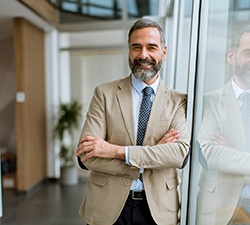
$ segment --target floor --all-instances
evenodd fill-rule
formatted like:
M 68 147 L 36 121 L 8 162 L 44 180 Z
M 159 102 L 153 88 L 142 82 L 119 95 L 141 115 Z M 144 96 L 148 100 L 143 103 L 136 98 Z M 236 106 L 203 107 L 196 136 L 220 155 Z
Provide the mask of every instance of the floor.
M 86 225 L 86 224 L 79 215 L 78 210 L 86 193 L 87 179 L 86 175 L 79 179 L 79 184 L 72 186 L 63 186 L 57 181 L 49 181 L 34 193 L 29 196 L 22 194 L 18 194 L 13 190 L 3 190 L 3 210 L 4 208 L 3 216 L 0 220 L 0 225 Z M 250 209 L 249 212 L 245 211 L 240 213 L 239 220 L 235 223 L 231 223 L 234 225 L 249 225 L 250 223 L 246 221 L 250 220 L 249 213 L 250 215 Z M 249 207 L 249 201 L 242 203 Z M 244 222 L 241 220 L 247 218 Z
M 87 225 L 78 214 L 78 210 L 81 204 L 86 192 L 87 178 L 81 178 L 78 185 L 72 186 L 62 186 L 59 182 L 53 181 L 54 182 L 49 181 L 44 185 L 37 191 L 30 196 L 22 194 L 18 194 L 13 190 L 3 190 L 3 216 L 0 220 L 0 225 Z

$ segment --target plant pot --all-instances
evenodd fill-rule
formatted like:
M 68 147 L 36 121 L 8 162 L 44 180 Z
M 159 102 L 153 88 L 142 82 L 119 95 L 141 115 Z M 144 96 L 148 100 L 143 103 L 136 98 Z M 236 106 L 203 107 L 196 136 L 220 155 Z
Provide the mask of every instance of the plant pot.
M 78 183 L 78 170 L 76 166 L 69 166 L 67 167 L 61 167 L 61 172 L 60 183 L 63 185 L 69 186 L 73 185 L 77 185 Z

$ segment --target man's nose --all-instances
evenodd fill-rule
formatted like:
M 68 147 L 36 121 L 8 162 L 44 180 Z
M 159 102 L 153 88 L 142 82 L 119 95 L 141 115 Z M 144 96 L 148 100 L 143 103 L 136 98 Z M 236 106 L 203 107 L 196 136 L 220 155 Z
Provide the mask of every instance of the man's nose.
M 149 55 L 147 49 L 143 48 L 142 48 L 140 53 L 140 57 L 141 59 L 145 59 L 149 57 Z

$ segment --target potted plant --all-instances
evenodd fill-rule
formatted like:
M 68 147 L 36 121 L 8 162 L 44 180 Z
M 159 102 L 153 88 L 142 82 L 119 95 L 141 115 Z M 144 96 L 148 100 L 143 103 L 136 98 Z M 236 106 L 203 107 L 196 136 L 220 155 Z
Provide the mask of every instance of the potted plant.
M 81 111 L 82 107 L 78 101 L 74 100 L 69 103 L 60 103 L 57 118 L 57 122 L 54 128 L 54 137 L 59 140 L 60 148 L 59 156 L 61 161 L 61 183 L 67 185 L 73 185 L 78 183 L 78 177 L 77 168 L 75 164 L 76 158 L 75 153 L 74 136 L 74 132 L 79 126 L 79 121 L 81 117 Z

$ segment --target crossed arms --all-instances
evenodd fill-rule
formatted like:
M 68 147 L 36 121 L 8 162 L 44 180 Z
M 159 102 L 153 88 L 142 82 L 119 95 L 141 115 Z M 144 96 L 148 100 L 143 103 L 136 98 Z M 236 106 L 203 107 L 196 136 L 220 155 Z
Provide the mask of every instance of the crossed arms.
M 109 143 L 106 141 L 100 138 L 92 136 L 88 135 L 84 136 L 79 140 L 78 147 L 76 151 L 76 155 L 79 157 L 80 155 L 84 154 L 84 157 L 81 158 L 81 161 L 84 162 L 89 159 L 94 157 L 112 159 L 118 159 L 125 160 L 125 146 L 121 146 Z M 156 145 L 168 143 L 174 143 L 180 137 L 180 133 L 178 130 L 170 129 L 156 144 Z

